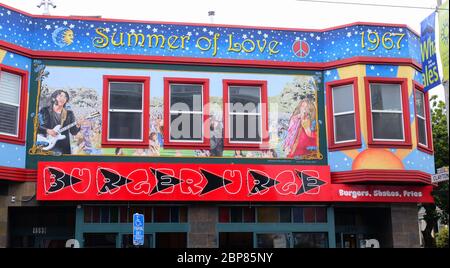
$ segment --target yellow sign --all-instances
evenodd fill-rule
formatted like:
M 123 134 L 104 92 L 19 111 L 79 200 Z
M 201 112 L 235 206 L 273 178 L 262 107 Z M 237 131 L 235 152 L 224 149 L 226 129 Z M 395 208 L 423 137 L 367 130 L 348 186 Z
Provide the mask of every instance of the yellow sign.
M 443 73 L 444 73 L 442 81 L 449 81 L 449 2 L 448 0 L 439 7 L 438 15 L 439 33 L 439 47 L 441 60 L 443 68 Z

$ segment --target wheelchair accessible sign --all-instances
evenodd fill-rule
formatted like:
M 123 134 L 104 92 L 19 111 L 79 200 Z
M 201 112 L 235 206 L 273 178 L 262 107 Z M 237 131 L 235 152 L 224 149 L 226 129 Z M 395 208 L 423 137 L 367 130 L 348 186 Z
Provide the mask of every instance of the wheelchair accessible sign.
M 140 246 L 144 244 L 144 215 L 142 214 L 137 213 L 133 214 L 133 245 L 138 246 Z

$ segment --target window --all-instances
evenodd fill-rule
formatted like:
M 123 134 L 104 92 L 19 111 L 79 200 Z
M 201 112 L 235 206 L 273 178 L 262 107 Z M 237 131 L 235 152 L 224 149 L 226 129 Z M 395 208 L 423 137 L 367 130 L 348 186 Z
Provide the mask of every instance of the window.
M 195 149 L 202 148 L 209 148 L 209 110 L 208 106 L 209 102 L 209 80 L 205 79 L 177 78 L 164 78 L 165 90 L 165 103 L 169 103 L 165 107 L 164 125 L 169 127 L 164 127 L 164 147 L 169 148 L 191 148 Z
M 268 112 L 267 89 L 267 81 L 249 81 L 223 80 L 224 90 L 224 123 L 225 127 L 224 136 L 224 147 L 228 148 L 253 149 L 268 149 Z
M 407 86 L 407 79 L 397 78 L 378 78 L 365 77 L 366 93 L 367 116 L 368 132 L 368 143 L 369 147 L 390 147 L 411 148 L 410 128 Z
M 293 247 L 296 248 L 328 248 L 328 233 L 322 232 L 315 232 L 313 233 L 293 233 L 294 240 L 293 243 Z
M 428 94 L 423 92 L 423 87 L 415 82 L 414 87 L 415 110 L 416 128 L 417 142 L 417 146 L 419 150 L 429 153 L 433 154 L 432 136 L 431 127 L 430 112 Z
M 25 144 L 25 123 L 26 119 L 27 97 L 28 73 L 25 71 L 0 64 L 0 141 L 17 144 Z
M 104 76 L 103 107 L 103 119 L 102 140 L 102 145 L 106 147 L 148 147 L 149 139 L 149 77 Z
M 351 78 L 347 79 L 327 83 L 326 88 L 327 99 L 328 131 L 328 141 L 330 151 L 336 150 L 360 148 L 361 146 L 359 111 L 358 86 L 357 78 Z
M 220 207 L 219 210 L 219 222 L 222 223 L 243 223 L 241 222 L 247 223 L 251 223 L 255 222 L 255 208 L 251 207 L 245 207 L 233 206 L 231 207 Z

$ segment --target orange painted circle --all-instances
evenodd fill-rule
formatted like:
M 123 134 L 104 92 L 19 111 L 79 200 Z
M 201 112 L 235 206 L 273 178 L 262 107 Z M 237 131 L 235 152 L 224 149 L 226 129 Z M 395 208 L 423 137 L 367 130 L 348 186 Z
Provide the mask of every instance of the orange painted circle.
M 352 167 L 353 170 L 362 169 L 404 169 L 404 166 L 402 162 L 396 155 L 389 151 L 384 149 L 367 149 L 359 154 L 354 160 Z

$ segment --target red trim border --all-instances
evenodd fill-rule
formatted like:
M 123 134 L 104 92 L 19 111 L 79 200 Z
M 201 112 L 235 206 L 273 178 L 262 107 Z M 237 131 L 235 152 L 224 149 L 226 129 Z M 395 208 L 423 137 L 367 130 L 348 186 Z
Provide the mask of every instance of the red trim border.
M 224 149 L 231 150 L 237 149 L 238 150 L 265 150 L 269 149 L 268 119 L 268 102 L 267 81 L 259 80 L 237 80 L 223 79 L 223 122 L 224 126 L 223 133 Z M 261 105 L 262 123 L 261 127 L 262 131 L 261 135 L 262 141 L 261 143 L 236 143 L 230 142 L 230 137 L 228 136 L 229 122 L 228 113 L 229 115 L 228 106 L 229 100 L 228 87 L 230 86 L 256 86 L 261 88 Z
M 16 181 L 19 182 L 36 181 L 37 179 L 37 170 L 21 168 L 16 168 L 0 166 L 0 180 Z
M 26 122 L 28 106 L 28 71 L 12 67 L 6 65 L 0 64 L 0 72 L 2 71 L 10 73 L 21 76 L 22 80 L 21 79 L 20 97 L 19 112 L 18 131 L 16 136 L 4 135 L 0 135 L 0 142 L 13 143 L 11 144 L 25 145 L 26 143 L 25 136 L 26 138 Z
M 167 105 L 164 105 L 164 148 L 191 149 L 195 150 L 198 149 L 210 149 L 210 141 L 209 108 L 209 79 L 189 78 L 164 77 L 164 103 Z M 170 108 L 168 104 L 170 103 L 170 83 L 191 84 L 195 84 L 204 86 L 203 87 L 203 142 L 170 142 L 170 135 L 169 131 L 170 119 Z
M 378 169 L 376 170 L 363 169 L 359 170 L 355 170 L 336 172 L 331 172 L 331 182 L 335 184 L 348 184 L 355 183 L 359 184 L 364 183 L 370 184 L 371 183 L 409 184 L 420 184 L 431 185 L 431 175 L 425 172 L 420 171 L 416 170 L 392 170 Z
M 410 112 L 409 109 L 408 86 L 408 79 L 404 78 L 397 78 L 375 77 L 364 77 L 365 85 L 366 113 L 368 141 L 367 142 L 369 148 L 412 148 L 411 137 Z M 370 89 L 370 83 L 398 84 L 400 84 L 401 88 L 403 118 L 404 130 L 404 141 L 375 141 L 373 137 L 372 119 L 372 115 Z
M 416 125 L 416 135 L 417 149 L 420 151 L 433 155 L 434 151 L 433 146 L 434 148 L 433 141 L 433 137 L 431 125 L 431 116 L 430 112 L 431 112 L 429 105 L 429 96 L 428 92 L 424 92 L 424 86 L 420 84 L 415 81 L 413 81 L 413 83 L 414 105 L 416 102 L 416 90 L 417 90 L 421 91 L 424 95 L 424 105 L 425 113 L 426 121 L 425 119 L 427 140 L 428 146 L 424 146 L 419 143 L 419 129 L 417 117 L 417 112 L 415 104 L 414 107 L 414 118 Z
M 345 150 L 350 149 L 354 149 L 361 148 L 362 143 L 361 140 L 361 133 L 360 120 L 359 105 L 358 84 L 358 80 L 357 76 L 352 78 L 338 80 L 326 83 L 326 91 L 327 113 L 327 117 L 328 145 L 329 151 Z M 353 86 L 354 109 L 355 113 L 355 131 L 356 141 L 339 143 L 335 143 L 334 130 L 333 102 L 332 95 L 332 88 L 340 86 L 349 85 L 352 84 Z
M 150 83 L 150 77 L 144 76 L 125 76 L 107 75 L 103 75 L 103 89 L 102 112 L 102 147 L 109 148 L 114 147 L 137 148 L 148 148 L 149 144 L 149 125 L 150 115 L 149 108 L 150 104 L 149 103 L 150 95 L 149 91 Z M 108 112 L 109 102 L 109 81 L 118 82 L 139 82 L 144 84 L 143 107 L 143 126 L 142 141 L 109 141 L 107 136 L 109 123 L 108 117 L 109 111 Z

